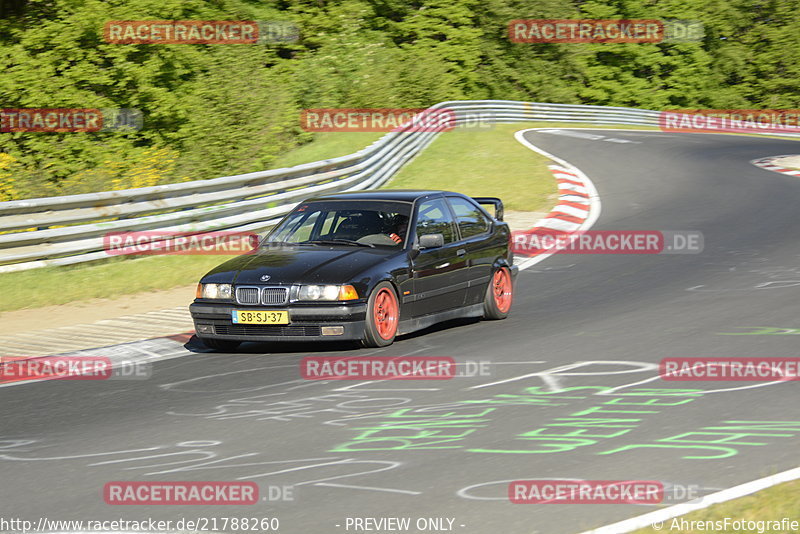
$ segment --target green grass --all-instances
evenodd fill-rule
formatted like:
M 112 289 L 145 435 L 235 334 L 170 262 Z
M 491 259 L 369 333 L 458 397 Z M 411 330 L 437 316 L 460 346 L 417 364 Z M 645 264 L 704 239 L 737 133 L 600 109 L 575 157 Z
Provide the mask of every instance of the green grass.
M 282 168 L 351 154 L 365 148 L 385 134 L 381 132 L 324 132 L 316 134 L 314 141 L 290 151 L 279 157 L 272 163 L 271 168 Z
M 677 518 L 665 521 L 662 528 L 658 530 L 651 527 L 635 531 L 635 534 L 649 534 L 660 533 L 679 534 L 712 533 L 739 534 L 757 532 L 763 532 L 772 534 L 794 532 L 794 530 L 771 529 L 771 528 L 752 530 L 734 529 L 730 527 L 726 530 L 713 528 L 709 529 L 681 529 L 681 520 L 690 521 L 724 521 L 724 519 L 752 521 L 780 521 L 783 517 L 790 520 L 800 521 L 800 499 L 796 498 L 800 490 L 800 481 L 792 481 L 763 490 L 755 494 L 712 506 Z
M 547 159 L 518 143 L 513 137 L 513 133 L 525 127 L 518 124 L 504 124 L 485 129 L 456 129 L 443 133 L 424 151 L 409 164 L 402 168 L 384 187 L 400 189 L 442 189 L 456 191 L 472 196 L 496 196 L 502 199 L 506 208 L 510 210 L 541 211 L 547 209 L 553 204 L 557 189 L 552 175 L 547 168 Z
M 491 128 L 459 128 L 443 133 L 424 151 L 409 164 L 402 168 L 384 187 L 400 189 L 440 189 L 456 191 L 472 196 L 495 196 L 501 198 L 506 210 L 531 211 L 548 211 L 555 202 L 557 191 L 555 180 L 547 167 L 548 159 L 524 146 L 514 139 L 514 132 L 525 128 L 544 127 L 582 127 L 578 124 L 541 123 L 494 124 Z M 653 129 L 646 126 L 635 129 Z
M 137 293 L 189 285 L 194 283 L 209 270 L 233 256 L 193 256 L 173 255 L 169 256 L 151 256 L 139 258 L 116 258 L 88 264 L 63 267 L 49 267 L 0 275 L 0 293 L 4 296 L 0 302 L 0 312 L 68 303 L 95 298 L 115 298 Z

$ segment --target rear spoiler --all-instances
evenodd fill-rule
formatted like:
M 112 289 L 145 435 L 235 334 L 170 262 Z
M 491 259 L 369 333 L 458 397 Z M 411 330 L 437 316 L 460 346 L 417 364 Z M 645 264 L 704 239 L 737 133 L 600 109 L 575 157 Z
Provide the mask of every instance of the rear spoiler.
M 504 208 L 501 199 L 494 197 L 472 197 L 474 201 L 478 202 L 479 204 L 486 205 L 490 205 L 494 206 L 495 213 L 494 217 L 499 221 L 503 221 L 504 212 Z

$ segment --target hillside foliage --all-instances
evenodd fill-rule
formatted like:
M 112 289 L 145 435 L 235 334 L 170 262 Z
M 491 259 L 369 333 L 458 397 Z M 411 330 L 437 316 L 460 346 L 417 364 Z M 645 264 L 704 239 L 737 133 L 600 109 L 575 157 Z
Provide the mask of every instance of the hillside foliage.
M 334 107 L 423 107 L 449 99 L 501 99 L 628 106 L 654 109 L 687 108 L 800 108 L 800 11 L 788 0 L 287 0 L 5 0 L 0 25 L 0 98 L 3 108 L 135 108 L 142 111 L 145 125 L 140 131 L 80 133 L 0 133 L 0 200 L 79 193 L 216 177 L 270 168 L 278 156 L 314 138 L 299 125 L 300 109 Z M 508 40 L 508 21 L 523 18 L 663 18 L 701 20 L 706 28 L 702 42 L 662 44 L 520 44 Z M 103 26 L 107 20 L 288 20 L 301 28 L 298 42 L 249 45 L 111 44 L 103 40 Z

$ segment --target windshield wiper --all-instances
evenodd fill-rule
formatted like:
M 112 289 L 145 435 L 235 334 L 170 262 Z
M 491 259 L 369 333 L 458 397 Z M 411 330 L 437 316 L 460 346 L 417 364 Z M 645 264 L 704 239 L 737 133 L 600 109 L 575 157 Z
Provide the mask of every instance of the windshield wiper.
M 340 238 L 334 238 L 336 239 L 316 240 L 310 240 L 304 241 L 301 243 L 320 244 L 324 245 L 327 244 L 340 245 L 342 244 L 375 248 L 375 245 L 370 243 L 364 243 L 353 240 Z

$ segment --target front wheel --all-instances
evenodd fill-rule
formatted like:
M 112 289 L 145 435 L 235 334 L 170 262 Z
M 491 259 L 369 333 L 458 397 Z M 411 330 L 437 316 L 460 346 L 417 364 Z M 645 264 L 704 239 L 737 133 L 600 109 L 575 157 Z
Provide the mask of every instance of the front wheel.
M 240 341 L 219 339 L 199 338 L 200 341 L 208 348 L 223 352 L 231 352 L 235 350 L 241 343 Z
M 400 309 L 398 299 L 393 286 L 387 282 L 382 282 L 375 287 L 368 300 L 366 315 L 366 323 L 364 337 L 361 343 L 366 347 L 376 348 L 391 345 L 397 334 L 399 321 Z
M 509 269 L 505 267 L 500 267 L 494 274 L 487 288 L 484 301 L 484 318 L 494 320 L 505 319 L 509 313 L 513 299 L 513 285 Z

